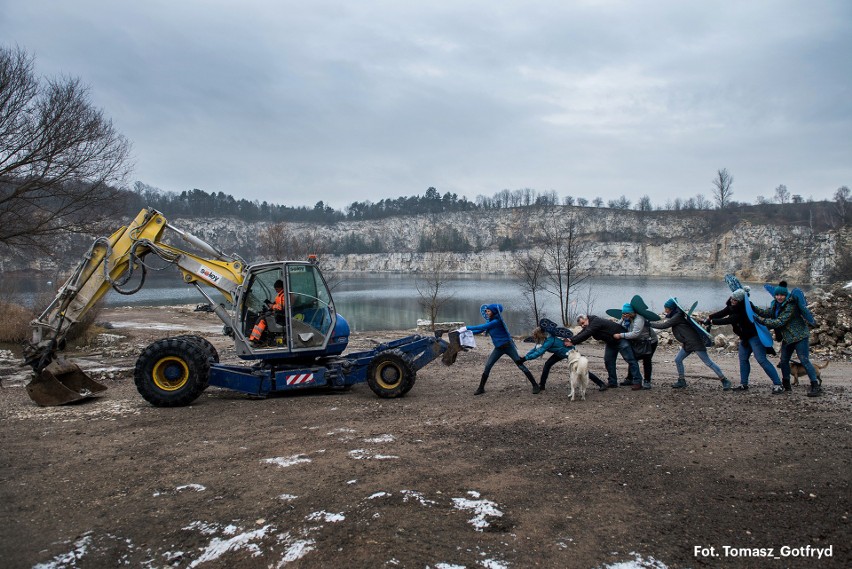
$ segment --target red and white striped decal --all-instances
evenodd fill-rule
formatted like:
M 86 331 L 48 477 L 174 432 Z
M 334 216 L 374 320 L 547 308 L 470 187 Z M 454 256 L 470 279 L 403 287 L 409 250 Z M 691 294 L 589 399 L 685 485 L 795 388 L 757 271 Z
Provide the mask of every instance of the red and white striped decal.
M 286 385 L 294 385 L 305 384 L 314 382 L 314 373 L 305 373 L 303 374 L 298 374 L 286 376 Z

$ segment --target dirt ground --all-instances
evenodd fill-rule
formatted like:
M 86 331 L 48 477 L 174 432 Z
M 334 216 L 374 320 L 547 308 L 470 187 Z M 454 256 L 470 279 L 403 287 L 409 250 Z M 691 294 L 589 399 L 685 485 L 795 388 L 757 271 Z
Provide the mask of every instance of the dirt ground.
M 39 408 L 27 398 L 21 373 L 8 361 L 1 365 L 0 430 L 0 557 L 3 567 L 203 567 L 508 568 L 851 567 L 850 519 L 852 363 L 833 361 L 823 373 L 825 396 L 806 398 L 806 380 L 789 395 L 771 396 L 769 379 L 755 365 L 749 393 L 726 392 L 696 357 L 687 359 L 688 389 L 672 391 L 674 347 L 662 347 L 656 354 L 652 391 L 590 390 L 586 401 L 569 402 L 564 367 L 555 366 L 546 390 L 537 396 L 509 360 L 498 362 L 483 396 L 472 396 L 491 346 L 486 338 L 449 368 L 436 361 L 419 372 L 416 385 L 404 399 L 381 400 L 363 383 L 345 391 L 259 399 L 211 387 L 189 408 L 153 408 L 138 395 L 131 377 L 136 355 L 153 339 L 197 330 L 217 345 L 225 362 L 234 356 L 215 316 L 184 308 L 106 309 L 100 319 L 116 326 L 91 346 L 68 353 L 110 388 L 103 397 L 71 406 Z M 349 348 L 362 349 L 404 333 L 355 334 Z M 710 352 L 735 384 L 738 377 L 736 353 Z M 604 376 L 601 345 L 583 346 L 594 371 Z M 538 377 L 543 359 L 528 364 Z

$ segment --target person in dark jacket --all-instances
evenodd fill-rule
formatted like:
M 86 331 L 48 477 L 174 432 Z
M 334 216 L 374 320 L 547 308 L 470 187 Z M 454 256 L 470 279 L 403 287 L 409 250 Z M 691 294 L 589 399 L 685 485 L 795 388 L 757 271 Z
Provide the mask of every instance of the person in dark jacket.
M 807 322 L 797 302 L 791 296 L 784 280 L 774 290 L 775 299 L 768 308 L 753 306 L 755 314 L 755 320 L 771 329 L 778 329 L 782 337 L 780 357 L 780 366 L 782 374 L 782 383 L 785 389 L 790 387 L 790 361 L 794 350 L 806 371 L 811 383 L 811 387 L 807 395 L 815 398 L 823 393 L 813 365 L 809 359 L 809 337 L 810 333 Z
M 650 324 L 654 329 L 664 329 L 671 328 L 675 337 L 683 346 L 675 358 L 675 362 L 678 375 L 678 381 L 670 386 L 674 388 L 687 388 L 683 360 L 691 354 L 696 353 L 705 365 L 711 368 L 720 380 L 725 391 L 731 390 L 731 384 L 717 364 L 712 361 L 707 353 L 706 347 L 699 334 L 694 328 L 683 311 L 679 309 L 675 298 L 670 298 L 665 302 L 664 307 L 666 318 Z
M 480 385 L 473 395 L 480 395 L 485 392 L 484 388 L 492 368 L 499 358 L 505 355 L 509 356 L 532 384 L 532 391 L 535 395 L 540 392 L 540 388 L 528 368 L 524 365 L 524 361 L 520 356 L 506 325 L 501 316 L 503 309 L 502 304 L 481 305 L 480 311 L 486 322 L 480 325 L 470 326 L 466 328 L 475 334 L 486 333 L 490 336 L 494 347 L 487 361 L 482 375 Z
M 738 350 L 741 383 L 733 391 L 744 392 L 749 389 L 750 361 L 751 354 L 773 383 L 772 394 L 780 394 L 784 392 L 781 380 L 775 368 L 767 357 L 767 349 L 761 342 L 754 324 L 749 318 L 746 309 L 746 291 L 742 289 L 736 289 L 731 295 L 727 302 L 725 308 L 708 316 L 705 322 L 717 325 L 731 324 L 734 333 L 740 338 Z
M 622 318 L 621 325 L 627 330 L 613 336 L 617 339 L 625 339 L 630 341 L 636 359 L 644 364 L 642 369 L 645 380 L 628 378 L 622 385 L 632 384 L 632 390 L 645 389 L 651 389 L 651 382 L 653 367 L 653 356 L 658 346 L 658 340 L 648 320 L 642 315 L 629 303 L 625 303 L 622 308 Z
M 548 333 L 539 326 L 532 332 L 532 337 L 537 345 L 524 356 L 524 361 L 530 361 L 538 358 L 548 352 L 552 355 L 545 361 L 539 382 L 539 386 L 540 390 L 545 390 L 546 383 L 548 378 L 551 367 L 560 361 L 567 358 L 570 351 L 575 348 L 566 347 L 561 339 L 554 335 Z M 589 376 L 590 380 L 597 385 L 600 391 L 605 391 L 608 387 L 598 376 L 590 371 Z
M 595 316 L 589 316 L 582 314 L 577 317 L 577 322 L 584 330 L 563 342 L 566 347 L 571 347 L 581 343 L 589 338 L 593 338 L 605 343 L 604 361 L 608 376 L 608 388 L 618 387 L 616 364 L 617 355 L 620 353 L 628 365 L 628 373 L 631 378 L 638 378 L 641 384 L 642 378 L 637 361 L 634 355 L 629 341 L 625 339 L 616 339 L 613 335 L 622 333 L 626 330 L 617 322 Z

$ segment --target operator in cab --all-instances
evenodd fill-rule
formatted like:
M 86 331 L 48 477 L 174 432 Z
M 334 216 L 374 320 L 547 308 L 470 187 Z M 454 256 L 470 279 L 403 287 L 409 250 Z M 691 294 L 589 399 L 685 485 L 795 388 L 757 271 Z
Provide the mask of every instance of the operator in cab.
M 284 313 L 286 310 L 284 285 L 283 281 L 279 279 L 274 282 L 274 288 L 276 292 L 276 299 L 272 302 L 266 301 L 267 307 L 274 312 L 278 311 Z M 256 343 L 260 341 L 264 332 L 267 327 L 265 316 L 261 314 L 250 335 L 249 340 Z

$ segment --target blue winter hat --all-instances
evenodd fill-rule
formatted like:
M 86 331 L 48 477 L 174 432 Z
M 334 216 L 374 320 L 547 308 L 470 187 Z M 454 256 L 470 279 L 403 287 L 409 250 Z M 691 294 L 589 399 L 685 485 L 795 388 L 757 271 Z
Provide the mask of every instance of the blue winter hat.
M 674 298 L 670 298 L 664 303 L 664 307 L 667 308 L 672 309 L 676 307 L 677 305 L 676 301 Z
M 773 295 L 778 295 L 780 294 L 785 296 L 789 296 L 789 292 L 787 288 L 787 281 L 781 281 L 777 287 L 775 287 Z
M 491 310 L 492 314 L 492 319 L 496 319 L 501 318 L 501 314 L 503 310 L 503 304 L 495 303 L 493 304 L 485 304 L 481 305 L 480 310 L 482 317 L 486 320 L 488 320 L 485 311 L 487 309 Z
M 628 313 L 635 313 L 635 311 L 630 303 L 625 303 L 622 308 L 622 312 L 623 314 Z

